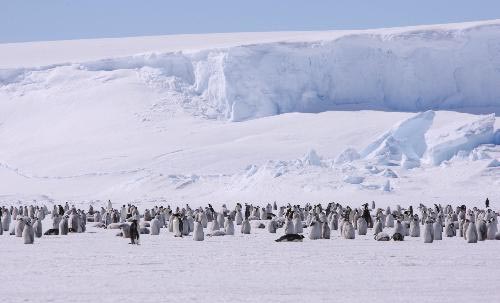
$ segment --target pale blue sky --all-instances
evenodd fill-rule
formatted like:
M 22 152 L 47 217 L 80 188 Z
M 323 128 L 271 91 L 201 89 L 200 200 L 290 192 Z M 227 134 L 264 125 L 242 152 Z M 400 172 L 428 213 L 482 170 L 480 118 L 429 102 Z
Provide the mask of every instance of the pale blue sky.
M 122 0 L 49 0 L 45 1 L 37 0 L 30 1 L 20 0 L 0 0 L 0 43 L 8 42 L 113 37 L 190 33 L 299 30 L 356 29 L 482 20 L 500 18 L 500 0 L 337 0 L 251 0 L 247 1 L 231 0 L 180 0 L 174 1 L 144 0 L 140 1 Z

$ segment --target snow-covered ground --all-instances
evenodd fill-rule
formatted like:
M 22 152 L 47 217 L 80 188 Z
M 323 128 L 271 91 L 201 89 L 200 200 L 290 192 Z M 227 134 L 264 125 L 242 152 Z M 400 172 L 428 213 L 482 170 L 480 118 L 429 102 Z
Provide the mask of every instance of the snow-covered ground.
M 281 234 L 270 234 L 264 229 L 253 228 L 251 235 L 242 235 L 236 227 L 236 236 L 206 237 L 204 242 L 193 241 L 191 237 L 177 238 L 163 228 L 159 236 L 142 235 L 142 244 L 138 246 L 128 245 L 128 240 L 115 236 L 118 230 L 106 230 L 90 227 L 86 233 L 63 236 L 46 236 L 35 240 L 35 245 L 24 245 L 21 238 L 6 235 L 0 236 L 2 261 L 0 289 L 5 302 L 158 302 L 177 300 L 193 302 L 284 302 L 303 300 L 314 302 L 383 302 L 392 301 L 449 302 L 496 301 L 499 295 L 500 270 L 498 248 L 500 241 L 487 241 L 468 245 L 462 237 L 444 238 L 431 244 L 424 244 L 421 238 L 406 237 L 404 242 L 376 242 L 370 229 L 367 236 L 356 236 L 356 240 L 344 240 L 332 231 L 332 240 L 307 240 L 301 243 L 277 243 L 273 241 Z M 48 218 L 43 224 L 46 228 L 52 224 Z

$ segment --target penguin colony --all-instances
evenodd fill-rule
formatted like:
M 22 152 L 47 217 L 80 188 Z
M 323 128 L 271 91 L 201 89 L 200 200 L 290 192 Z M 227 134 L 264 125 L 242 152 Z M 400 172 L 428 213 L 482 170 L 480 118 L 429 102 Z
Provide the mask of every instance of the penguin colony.
M 231 211 L 224 203 L 217 212 L 210 203 L 205 207 L 191 208 L 188 204 L 183 208 L 156 206 L 141 213 L 138 207 L 130 204 L 114 209 L 110 200 L 106 206 L 96 210 L 91 205 L 87 211 L 65 205 L 56 205 L 50 210 L 45 206 L 0 206 L 0 235 L 6 232 L 13 236 L 23 238 L 24 244 L 33 244 L 36 238 L 53 235 L 65 235 L 85 232 L 87 223 L 92 223 L 95 227 L 118 230 L 117 236 L 129 239 L 130 244 L 139 244 L 141 235 L 146 234 L 154 236 L 166 231 L 180 238 L 191 235 L 193 241 L 203 241 L 206 236 L 232 236 L 238 228 L 241 234 L 250 234 L 253 228 L 265 229 L 270 233 L 276 233 L 281 228 L 284 235 L 275 242 L 301 242 L 305 240 L 331 239 L 334 234 L 337 238 L 356 239 L 356 235 L 372 235 L 375 241 L 404 241 L 405 237 L 420 237 L 425 244 L 451 237 L 461 237 L 468 243 L 489 240 L 500 240 L 498 229 L 498 213 L 489 208 L 489 200 L 486 200 L 485 208 L 468 208 L 464 205 L 456 207 L 437 205 L 430 207 L 420 204 L 415 211 L 411 205 L 407 210 L 397 205 L 395 209 L 388 208 L 375 208 L 375 202 L 355 208 L 337 203 L 330 203 L 324 207 L 320 204 L 291 205 L 279 206 L 274 202 L 263 207 L 245 204 L 244 208 L 239 202 Z M 43 231 L 42 222 L 49 215 L 53 224 Z

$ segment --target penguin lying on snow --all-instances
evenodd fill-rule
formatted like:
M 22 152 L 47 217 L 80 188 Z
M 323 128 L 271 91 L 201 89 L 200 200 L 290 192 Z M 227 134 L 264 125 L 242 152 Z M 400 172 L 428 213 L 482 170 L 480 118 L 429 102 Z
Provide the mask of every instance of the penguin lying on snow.
M 59 235 L 59 230 L 57 229 L 51 229 L 47 230 L 44 234 L 45 235 Z
M 287 234 L 275 240 L 275 242 L 302 242 L 302 241 L 304 238 L 304 236 L 299 234 Z
M 374 237 L 374 239 L 377 241 L 388 241 L 390 240 L 390 236 L 386 233 L 382 232 L 377 233 Z
M 396 241 L 404 241 L 404 236 L 400 233 L 394 233 L 392 237 L 393 240 Z

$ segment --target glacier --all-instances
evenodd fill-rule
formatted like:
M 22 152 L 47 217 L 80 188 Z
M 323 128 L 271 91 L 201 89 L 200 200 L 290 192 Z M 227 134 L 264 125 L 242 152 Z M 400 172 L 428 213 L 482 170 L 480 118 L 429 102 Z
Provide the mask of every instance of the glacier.
M 353 31 L 334 35 L 313 35 L 303 41 L 289 41 L 267 42 L 192 51 L 155 52 L 81 62 L 74 62 L 34 67 L 0 69 L 0 83 L 3 87 L 18 84 L 46 83 L 69 70 L 76 75 L 129 70 L 136 71 L 143 81 L 167 94 L 175 93 L 182 99 L 181 104 L 195 114 L 210 118 L 239 121 L 292 112 L 314 113 L 331 110 L 357 110 L 362 109 L 417 112 L 429 110 L 455 110 L 467 112 L 489 112 L 500 107 L 500 20 L 467 24 L 457 27 L 443 25 L 394 30 Z

